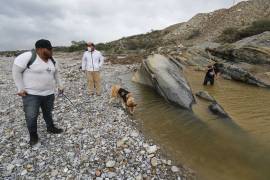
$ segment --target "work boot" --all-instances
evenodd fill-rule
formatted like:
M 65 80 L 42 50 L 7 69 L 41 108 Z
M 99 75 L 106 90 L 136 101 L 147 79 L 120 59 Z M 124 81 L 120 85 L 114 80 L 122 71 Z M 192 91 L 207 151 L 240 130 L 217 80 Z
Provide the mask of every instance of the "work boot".
M 29 144 L 32 146 L 38 143 L 38 134 L 36 133 L 30 133 L 30 139 Z
M 55 134 L 59 134 L 63 132 L 63 129 L 58 128 L 54 127 L 50 127 L 52 128 L 47 128 L 47 132 L 50 133 Z

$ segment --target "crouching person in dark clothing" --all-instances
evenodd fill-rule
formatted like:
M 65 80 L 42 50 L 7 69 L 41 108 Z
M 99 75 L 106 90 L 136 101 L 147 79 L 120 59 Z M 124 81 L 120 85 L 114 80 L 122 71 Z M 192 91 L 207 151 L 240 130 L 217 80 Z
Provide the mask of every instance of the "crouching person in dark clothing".
M 208 69 L 205 76 L 204 80 L 203 85 L 207 85 L 209 81 L 211 85 L 214 85 L 215 73 L 213 66 L 208 66 Z
M 58 87 L 59 93 L 63 93 L 63 87 L 59 77 L 58 67 L 58 63 L 53 60 L 52 55 L 52 47 L 50 41 L 42 39 L 37 41 L 35 45 L 36 50 L 31 52 L 26 52 L 22 54 L 15 58 L 14 63 L 12 69 L 13 78 L 18 89 L 18 95 L 22 97 L 24 111 L 25 113 L 26 122 L 30 137 L 29 145 L 34 145 L 38 142 L 37 125 L 37 121 L 39 113 L 39 109 L 41 108 L 43 115 L 47 128 L 47 132 L 55 134 L 63 133 L 63 130 L 55 127 L 52 116 L 52 112 L 54 104 L 54 97 L 55 83 Z

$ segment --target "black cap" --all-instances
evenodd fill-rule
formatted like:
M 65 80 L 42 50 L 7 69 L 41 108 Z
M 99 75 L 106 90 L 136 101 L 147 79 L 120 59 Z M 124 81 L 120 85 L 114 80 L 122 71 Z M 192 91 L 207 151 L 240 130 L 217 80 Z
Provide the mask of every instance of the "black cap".
M 41 39 L 37 41 L 36 40 L 35 47 L 36 48 L 43 48 L 52 49 L 52 46 L 49 40 Z

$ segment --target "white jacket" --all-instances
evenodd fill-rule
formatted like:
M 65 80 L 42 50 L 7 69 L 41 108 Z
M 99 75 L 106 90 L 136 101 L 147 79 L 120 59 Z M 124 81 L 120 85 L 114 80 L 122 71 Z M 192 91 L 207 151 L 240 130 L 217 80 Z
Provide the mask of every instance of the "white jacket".
M 82 60 L 82 70 L 93 71 L 99 71 L 104 62 L 104 58 L 101 53 L 102 52 L 100 52 L 96 50 L 95 50 L 92 52 L 88 51 L 84 52 Z

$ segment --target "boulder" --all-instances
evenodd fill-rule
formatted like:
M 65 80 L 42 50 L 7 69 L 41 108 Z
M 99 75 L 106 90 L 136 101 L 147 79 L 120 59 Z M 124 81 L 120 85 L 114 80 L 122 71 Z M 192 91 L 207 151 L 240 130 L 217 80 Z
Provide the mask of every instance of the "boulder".
M 216 48 L 208 48 L 207 50 L 213 55 L 232 62 L 244 62 L 254 64 L 270 64 L 270 31 L 263 32 L 264 33 L 246 38 L 231 44 L 227 44 L 220 46 Z
M 207 91 L 200 91 L 196 93 L 196 97 L 197 96 L 203 99 L 211 102 L 215 102 L 216 100 L 210 95 L 209 94 Z
M 222 107 L 222 106 L 217 103 L 217 102 L 213 102 L 215 103 L 210 104 L 208 108 L 209 108 L 210 111 L 216 115 L 217 115 L 223 118 L 230 118 L 229 116 Z
M 221 72 L 223 77 L 226 77 L 226 79 L 231 79 L 243 82 L 249 84 L 255 85 L 261 87 L 270 87 L 270 85 L 263 81 L 259 79 L 254 75 L 246 70 L 234 64 L 223 63 L 221 67 L 220 65 L 219 68 Z
M 190 87 L 187 81 L 184 76 L 183 71 L 183 66 L 177 61 L 171 58 L 170 59 L 158 54 L 153 54 L 155 55 L 150 55 L 147 59 L 142 62 L 141 68 L 137 71 L 132 80 L 139 83 L 153 87 L 156 91 L 168 101 L 174 104 L 178 105 L 183 108 L 191 110 L 193 106 L 191 105 L 195 103 L 195 99 L 193 95 Z

